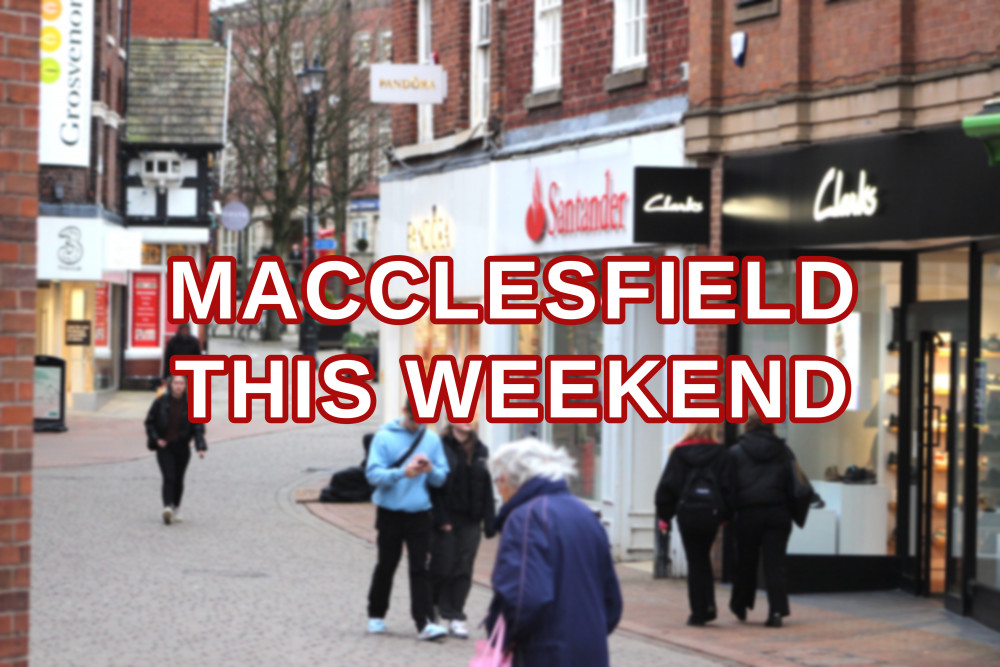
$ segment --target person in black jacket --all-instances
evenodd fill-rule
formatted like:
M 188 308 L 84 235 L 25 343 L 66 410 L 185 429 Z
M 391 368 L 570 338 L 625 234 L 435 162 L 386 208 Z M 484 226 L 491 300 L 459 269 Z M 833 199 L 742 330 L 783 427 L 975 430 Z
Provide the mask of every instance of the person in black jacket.
M 687 583 L 691 613 L 687 625 L 701 626 L 717 618 L 714 588 L 714 578 L 710 555 L 719 527 L 729 513 L 729 473 L 727 451 L 716 439 L 716 428 L 714 424 L 691 424 L 683 437 L 672 449 L 657 489 L 655 499 L 658 519 L 668 525 L 676 514 L 688 565 Z
M 747 609 L 753 609 L 757 584 L 758 564 L 762 554 L 769 609 L 766 625 L 770 627 L 782 627 L 782 618 L 790 614 L 787 592 L 785 565 L 787 545 L 793 527 L 789 504 L 790 462 L 795 458 L 785 441 L 774 435 L 774 425 L 764 422 L 752 411 L 745 425 L 743 434 L 729 452 L 733 473 L 734 524 L 736 543 L 735 576 L 731 594 L 730 609 L 741 621 L 746 620 Z
M 495 535 L 495 503 L 492 481 L 488 465 L 489 451 L 469 424 L 453 424 L 444 429 L 442 441 L 450 470 L 445 486 L 432 491 L 433 511 L 436 530 L 430 566 L 434 598 L 439 614 L 454 637 L 468 638 L 464 608 L 471 587 L 473 568 L 483 530 L 488 540 Z
M 170 377 L 172 372 L 170 366 L 171 360 L 174 356 L 193 355 L 199 355 L 203 353 L 198 338 L 192 335 L 190 325 L 185 323 L 180 325 L 175 334 L 167 343 L 165 347 L 163 374 L 164 380 Z
M 168 377 L 168 392 L 154 400 L 146 417 L 145 426 L 148 439 L 148 448 L 156 452 L 157 460 L 162 476 L 162 500 L 164 505 L 162 516 L 165 525 L 181 520 L 179 510 L 184 488 L 184 477 L 191 456 L 190 443 L 193 438 L 200 458 L 204 458 L 207 448 L 204 436 L 204 426 L 189 421 L 186 391 L 186 378 L 182 376 Z

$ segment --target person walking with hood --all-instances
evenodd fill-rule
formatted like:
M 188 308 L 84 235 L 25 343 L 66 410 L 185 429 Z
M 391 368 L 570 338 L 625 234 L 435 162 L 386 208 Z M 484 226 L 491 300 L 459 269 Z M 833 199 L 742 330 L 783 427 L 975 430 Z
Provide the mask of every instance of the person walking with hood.
M 434 599 L 439 614 L 454 637 L 468 638 L 464 607 L 471 588 L 474 563 L 483 531 L 488 539 L 495 535 L 495 504 L 493 487 L 488 465 L 489 450 L 480 440 L 470 424 L 453 424 L 446 427 L 442 440 L 450 471 L 446 483 L 439 489 L 433 490 L 435 534 L 430 567 Z
M 428 487 L 442 487 L 448 475 L 449 467 L 439 437 L 414 420 L 409 402 L 404 406 L 402 416 L 379 429 L 372 441 L 366 465 L 366 479 L 375 489 L 372 499 L 377 508 L 376 520 L 378 560 L 372 576 L 368 600 L 368 633 L 383 635 L 386 631 L 385 617 L 388 610 L 394 575 L 400 560 L 404 543 L 408 553 L 411 611 L 420 640 L 433 640 L 447 636 L 447 630 L 432 622 L 434 617 L 432 594 L 428 571 L 428 561 L 433 535 L 432 504 Z
M 157 462 L 162 476 L 161 494 L 163 503 L 162 518 L 166 525 L 181 521 L 180 507 L 184 489 L 184 479 L 191 456 L 190 443 L 193 438 L 199 458 L 204 458 L 207 451 L 203 424 L 191 422 L 188 415 L 188 406 L 186 390 L 187 382 L 186 377 L 177 375 L 167 378 L 167 392 L 153 400 L 145 421 L 148 448 L 156 453 Z
M 713 573 L 710 552 L 720 526 L 730 513 L 729 467 L 726 449 L 715 439 L 716 428 L 715 424 L 699 423 L 690 425 L 680 442 L 673 447 L 656 491 L 655 500 L 658 519 L 667 525 L 676 516 L 688 565 L 687 586 L 691 613 L 686 623 L 692 626 L 702 626 L 717 618 Z
M 730 610 L 742 621 L 746 620 L 747 610 L 753 609 L 756 595 L 758 565 L 762 556 L 769 608 L 766 627 L 781 627 L 783 618 L 790 614 L 787 591 L 785 559 L 792 526 L 790 504 L 791 463 L 795 456 L 784 441 L 775 435 L 773 424 L 763 422 L 757 412 L 751 412 L 744 426 L 744 432 L 729 452 L 733 471 L 734 525 L 736 544 L 736 561 L 734 582 L 731 593 Z
M 170 377 L 172 373 L 171 366 L 171 360 L 176 356 L 194 356 L 202 354 L 200 342 L 197 337 L 191 335 L 191 328 L 189 324 L 185 323 L 178 326 L 176 333 L 170 338 L 165 347 L 164 357 L 163 376 L 165 379 Z
M 494 455 L 490 465 L 503 503 L 496 520 L 501 536 L 492 577 L 494 595 L 486 623 L 492 634 L 501 617 L 504 623 L 504 646 L 513 656 L 513 664 L 522 667 L 578 666 L 609 667 L 608 637 L 620 622 L 623 601 L 606 531 L 593 511 L 570 493 L 566 478 L 576 474 L 574 461 L 563 448 L 556 448 L 531 437 L 502 446 Z

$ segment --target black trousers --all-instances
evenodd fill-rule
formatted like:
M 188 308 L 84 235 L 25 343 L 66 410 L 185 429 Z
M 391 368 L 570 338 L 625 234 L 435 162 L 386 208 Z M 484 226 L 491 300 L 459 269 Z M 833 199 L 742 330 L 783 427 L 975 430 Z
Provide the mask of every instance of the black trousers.
M 411 513 L 399 512 L 378 508 L 376 524 L 377 532 L 378 561 L 373 573 L 368 602 L 368 618 L 385 618 L 389 605 L 394 576 L 401 557 L 404 542 L 408 553 L 411 606 L 411 614 L 419 632 L 433 617 L 433 604 L 428 569 L 428 561 L 432 538 L 433 525 L 430 512 Z
M 735 520 L 736 548 L 736 566 L 730 606 L 736 609 L 753 609 L 757 585 L 758 567 L 762 556 L 769 607 L 769 616 L 775 614 L 786 616 L 790 614 L 787 591 L 786 566 L 787 546 L 792 527 L 791 515 L 786 505 L 748 507 L 739 510 Z
M 441 617 L 446 620 L 468 620 L 463 610 L 471 588 L 474 563 L 480 542 L 482 522 L 459 514 L 451 516 L 452 531 L 435 530 L 430 568 L 434 602 Z
M 191 456 L 190 445 L 186 442 L 174 442 L 156 450 L 157 461 L 162 475 L 162 501 L 164 506 L 179 507 L 181 503 L 184 487 L 184 478 Z
M 691 614 L 696 620 L 703 621 L 716 614 L 714 582 L 710 553 L 718 531 L 719 524 L 715 522 L 695 521 L 686 522 L 679 518 L 678 523 L 688 565 L 687 585 Z

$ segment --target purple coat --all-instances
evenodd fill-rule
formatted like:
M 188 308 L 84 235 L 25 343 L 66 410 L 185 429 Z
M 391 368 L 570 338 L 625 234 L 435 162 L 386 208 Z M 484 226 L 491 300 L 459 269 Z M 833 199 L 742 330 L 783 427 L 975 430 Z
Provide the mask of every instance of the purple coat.
M 566 483 L 537 478 L 527 481 L 500 510 L 497 522 L 501 537 L 492 579 L 494 594 L 487 623 L 491 629 L 498 613 L 503 613 L 507 628 L 506 641 L 514 649 L 514 667 L 605 667 L 609 665 L 607 636 L 617 627 L 622 611 L 622 598 L 606 532 L 592 510 L 570 494 Z

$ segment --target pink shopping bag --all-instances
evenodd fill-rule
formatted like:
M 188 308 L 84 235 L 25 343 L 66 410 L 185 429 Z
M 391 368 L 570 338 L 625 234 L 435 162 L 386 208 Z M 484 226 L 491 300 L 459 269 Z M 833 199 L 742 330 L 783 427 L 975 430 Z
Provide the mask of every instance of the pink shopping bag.
M 503 650 L 505 635 L 505 623 L 502 613 L 497 619 L 492 632 L 488 640 L 477 640 L 476 645 L 476 655 L 470 662 L 470 667 L 512 667 L 512 656 L 504 654 Z

